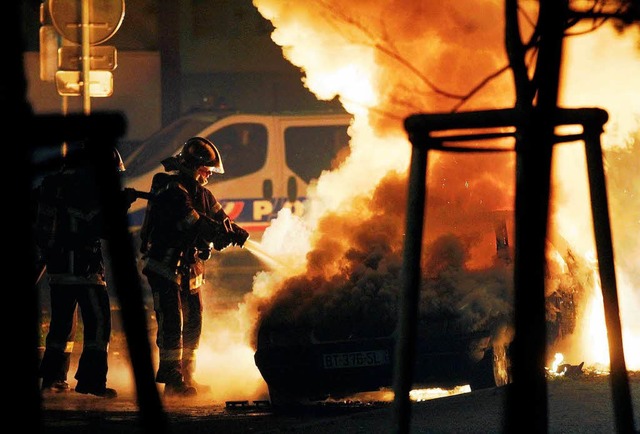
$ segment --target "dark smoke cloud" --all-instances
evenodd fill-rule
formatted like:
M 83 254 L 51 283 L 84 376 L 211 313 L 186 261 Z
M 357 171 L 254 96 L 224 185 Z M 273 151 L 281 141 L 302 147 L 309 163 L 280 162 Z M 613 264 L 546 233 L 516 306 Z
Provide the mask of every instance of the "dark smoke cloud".
M 406 178 L 399 173 L 390 173 L 383 180 L 371 198 L 357 198 L 350 209 L 328 215 L 320 221 L 315 247 L 308 254 L 308 266 L 304 273 L 285 280 L 275 292 L 274 297 L 262 303 L 260 319 L 261 325 L 271 328 L 314 330 L 315 337 L 327 339 L 388 335 L 393 331 L 397 318 L 398 299 L 401 288 L 402 248 L 405 233 Z M 496 261 L 487 269 L 473 270 L 468 267 L 472 244 L 456 234 L 446 233 L 425 248 L 422 262 L 423 277 L 420 306 L 421 317 L 452 318 L 461 331 L 496 329 L 511 316 L 512 270 L 508 263 Z M 495 236 L 492 256 L 496 259 Z
M 428 247 L 422 267 L 424 271 L 420 307 L 420 313 L 423 318 L 438 317 L 456 318 L 456 325 L 463 331 L 491 330 L 496 331 L 503 326 L 511 323 L 513 288 L 513 268 L 510 261 L 501 260 L 494 248 L 493 265 L 479 270 L 473 270 L 468 268 L 469 248 L 459 236 L 447 234 L 440 237 Z

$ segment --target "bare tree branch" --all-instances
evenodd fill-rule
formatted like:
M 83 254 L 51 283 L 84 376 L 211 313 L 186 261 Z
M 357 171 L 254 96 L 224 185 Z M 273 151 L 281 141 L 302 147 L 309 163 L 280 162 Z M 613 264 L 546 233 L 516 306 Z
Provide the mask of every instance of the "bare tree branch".
M 505 0 L 505 44 L 510 67 L 513 73 L 516 95 L 515 107 L 521 107 L 530 105 L 533 99 L 534 94 L 528 74 L 528 70 L 525 61 L 526 48 L 522 42 L 519 22 L 518 17 L 518 0 Z
M 361 23 L 357 21 L 351 16 L 335 8 L 335 5 L 330 5 L 321 0 L 317 0 L 317 4 L 328 12 L 328 15 L 332 16 L 343 23 L 347 24 L 356 29 L 366 36 L 370 40 L 365 44 L 374 48 L 403 66 L 411 72 L 437 94 L 453 99 L 463 99 L 467 95 L 453 93 L 440 88 L 412 64 L 412 61 L 403 57 L 388 39 L 382 39 L 377 35 L 373 33 L 365 26 Z
M 513 73 L 516 97 L 516 106 L 532 104 L 539 80 L 539 72 L 530 72 L 531 65 L 535 64 L 540 38 L 539 21 L 531 17 L 520 5 L 521 0 L 505 0 L 505 42 L 509 62 L 479 81 L 470 91 L 463 94 L 450 92 L 440 87 L 420 70 L 395 47 L 393 40 L 386 32 L 376 34 L 367 26 L 342 9 L 336 8 L 335 4 L 322 0 L 314 0 L 323 14 L 328 24 L 333 26 L 338 33 L 344 33 L 345 29 L 335 23 L 345 24 L 362 37 L 361 44 L 372 48 L 396 62 L 409 71 L 437 95 L 456 101 L 450 112 L 455 112 L 490 83 L 510 69 Z M 640 0 L 593 0 L 585 5 L 584 1 L 573 0 L 569 2 L 575 9 L 570 9 L 566 23 L 565 37 L 576 36 L 595 31 L 607 22 L 617 20 L 619 26 L 624 27 L 631 24 L 640 24 Z M 416 89 L 406 89 L 411 98 L 394 97 L 393 103 L 412 110 L 420 110 L 413 102 L 420 91 Z M 527 43 L 522 43 L 520 23 L 522 19 L 534 29 Z M 568 32 L 571 27 L 590 19 L 594 22 L 588 29 L 578 32 Z M 384 113 L 388 117 L 397 117 L 390 113 Z

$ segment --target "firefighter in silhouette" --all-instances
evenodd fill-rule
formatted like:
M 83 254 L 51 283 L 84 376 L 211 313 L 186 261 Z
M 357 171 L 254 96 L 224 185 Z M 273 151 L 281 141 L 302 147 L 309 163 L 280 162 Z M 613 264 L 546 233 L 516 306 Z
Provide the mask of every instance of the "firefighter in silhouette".
M 67 378 L 77 325 L 76 309 L 79 305 L 83 328 L 83 346 L 75 377 L 77 381 L 75 392 L 113 399 L 118 394 L 114 389 L 106 387 L 108 366 L 107 361 L 111 330 L 111 310 L 105 275 L 105 267 L 101 247 L 103 235 L 102 205 L 99 200 L 94 168 L 82 143 L 76 143 L 66 148 L 62 169 L 46 176 L 34 191 L 35 207 L 34 234 L 43 276 L 45 267 L 50 291 L 50 325 L 39 373 L 42 379 L 42 393 L 65 392 L 69 390 Z M 119 152 L 114 147 L 112 163 L 117 171 L 125 171 Z
M 209 386 L 199 385 L 194 381 L 196 354 L 201 336 L 202 324 L 202 310 L 201 289 L 204 282 L 204 264 L 210 257 L 212 249 L 219 251 L 231 245 L 243 247 L 249 233 L 230 220 L 212 193 L 205 186 L 213 173 L 224 174 L 223 164 L 220 153 L 212 142 L 202 137 L 193 137 L 187 141 L 178 155 L 162 160 L 165 172 L 155 173 L 141 231 L 141 250 L 145 263 L 142 272 L 146 277 L 152 292 L 158 329 L 156 341 L 159 351 L 159 364 L 155 381 L 165 384 L 165 396 L 192 396 L 206 390 Z

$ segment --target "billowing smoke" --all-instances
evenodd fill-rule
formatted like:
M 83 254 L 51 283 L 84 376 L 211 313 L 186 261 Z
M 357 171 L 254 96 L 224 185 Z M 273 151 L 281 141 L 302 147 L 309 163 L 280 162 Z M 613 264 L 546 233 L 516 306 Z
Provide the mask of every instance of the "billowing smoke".
M 304 328 L 313 329 L 320 337 L 331 337 L 385 335 L 392 332 L 396 318 L 397 291 L 400 280 L 403 222 L 406 183 L 395 173 L 389 173 L 371 198 L 361 198 L 354 200 L 348 208 L 327 215 L 320 220 L 314 247 L 307 255 L 307 266 L 303 273 L 285 280 L 272 298 L 264 299 L 259 308 L 264 323 L 270 326 Z
M 357 114 L 366 112 L 378 134 L 387 129 L 398 133 L 403 118 L 412 113 L 450 111 L 466 101 L 466 108 L 485 108 L 511 105 L 514 97 L 508 73 L 492 80 L 471 98 L 465 98 L 499 68 L 507 65 L 502 27 L 503 2 L 498 0 L 447 3 L 441 2 L 386 1 L 382 0 L 343 2 L 335 0 L 313 0 L 306 2 L 293 2 L 278 0 L 254 0 L 255 7 L 276 26 L 272 38 L 281 47 L 286 58 L 305 72 L 305 85 L 322 100 L 338 96 L 347 110 Z
M 397 320 L 397 305 L 401 287 L 402 249 L 405 235 L 406 175 L 391 171 L 378 185 L 372 196 L 355 196 L 349 206 L 325 215 L 319 220 L 313 246 L 306 256 L 306 268 L 301 272 L 279 283 L 273 291 L 273 296 L 261 298 L 258 309 L 262 327 L 290 329 L 296 328 L 313 330 L 317 337 L 338 339 L 387 335 L 393 331 Z M 434 207 L 434 226 L 422 260 L 423 278 L 420 306 L 421 317 L 454 318 L 461 331 L 498 330 L 499 326 L 510 323 L 512 311 L 512 269 L 508 256 L 499 258 L 496 244 L 495 219 L 504 218 L 501 213 L 493 214 L 483 211 L 470 221 L 452 215 L 452 221 L 446 222 L 446 207 L 436 203 Z M 472 250 L 482 249 L 483 268 L 470 269 Z M 490 240 L 488 249 L 481 248 L 487 234 Z

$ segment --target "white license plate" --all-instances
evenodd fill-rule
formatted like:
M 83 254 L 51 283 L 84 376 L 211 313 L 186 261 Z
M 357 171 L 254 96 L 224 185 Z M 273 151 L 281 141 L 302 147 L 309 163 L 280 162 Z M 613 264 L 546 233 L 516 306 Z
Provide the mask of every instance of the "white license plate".
M 323 354 L 323 365 L 324 369 L 354 368 L 376 366 L 390 364 L 388 351 L 384 350 L 376 350 L 374 351 L 364 351 L 341 353 Z

